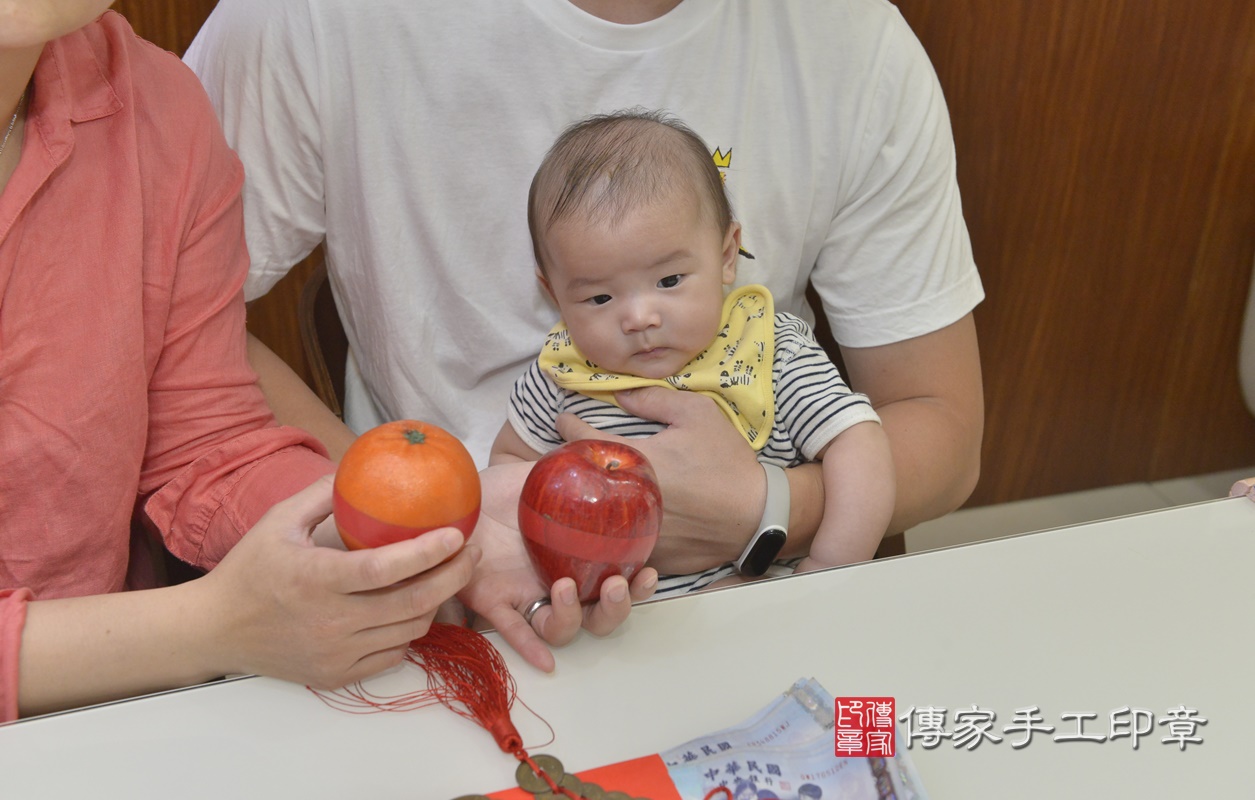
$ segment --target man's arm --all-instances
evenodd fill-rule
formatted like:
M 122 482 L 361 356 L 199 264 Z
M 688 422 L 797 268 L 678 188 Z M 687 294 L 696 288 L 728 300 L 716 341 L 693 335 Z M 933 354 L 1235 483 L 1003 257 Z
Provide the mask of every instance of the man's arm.
M 971 313 L 946 328 L 898 343 L 876 347 L 842 349 L 851 385 L 870 397 L 879 414 L 893 454 L 897 499 L 889 530 L 900 531 L 958 508 L 973 491 L 979 472 L 984 409 L 978 346 Z M 693 572 L 735 559 L 749 540 L 765 503 L 765 481 L 754 454 L 712 401 L 695 394 L 653 387 L 617 394 L 621 406 L 634 415 L 667 423 L 668 429 L 649 438 L 628 441 L 649 457 L 662 483 L 666 513 L 663 533 L 649 563 L 665 573 Z M 807 554 L 826 508 L 821 465 L 805 464 L 787 471 L 791 497 L 790 530 L 784 556 Z M 598 431 L 572 415 L 563 414 L 557 424 L 564 439 L 618 438 Z
M 974 489 L 979 476 L 984 407 L 979 351 L 972 313 L 935 332 L 901 342 L 875 347 L 841 349 L 851 385 L 870 397 L 890 441 L 896 473 L 896 507 L 889 530 L 901 531 L 954 510 L 963 504 Z
M 258 376 L 260 388 L 280 424 L 302 428 L 317 437 L 327 448 L 332 459 L 338 463 L 344 452 L 356 437 L 354 433 L 322 403 L 318 397 L 282 359 L 250 333 L 248 337 L 248 356 L 250 364 Z

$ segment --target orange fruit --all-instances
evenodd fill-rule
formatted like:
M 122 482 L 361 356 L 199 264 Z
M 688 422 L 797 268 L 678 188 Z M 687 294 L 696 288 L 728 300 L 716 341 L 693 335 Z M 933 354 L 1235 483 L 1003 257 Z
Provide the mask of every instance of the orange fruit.
M 333 504 L 336 526 L 347 548 L 362 549 L 412 538 L 437 528 L 453 526 L 469 537 L 478 519 L 482 497 L 478 471 L 462 441 L 438 426 L 414 420 L 400 420 L 379 425 L 358 437 L 343 456 L 334 479 Z

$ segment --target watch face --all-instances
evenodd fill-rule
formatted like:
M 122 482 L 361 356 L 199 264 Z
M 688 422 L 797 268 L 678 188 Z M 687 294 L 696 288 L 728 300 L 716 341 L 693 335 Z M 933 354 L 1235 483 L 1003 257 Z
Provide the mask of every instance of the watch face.
M 744 555 L 739 567 L 739 572 L 743 575 L 749 577 L 761 576 L 773 562 L 784 546 L 787 536 L 785 530 L 778 528 L 769 528 L 760 533 L 749 552 Z

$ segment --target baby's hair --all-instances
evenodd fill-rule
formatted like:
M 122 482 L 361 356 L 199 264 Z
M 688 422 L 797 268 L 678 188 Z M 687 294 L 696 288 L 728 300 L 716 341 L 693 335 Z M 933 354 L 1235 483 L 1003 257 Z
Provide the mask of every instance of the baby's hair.
M 585 118 L 567 128 L 552 145 L 533 178 L 528 197 L 528 219 L 537 265 L 546 270 L 541 255 L 541 236 L 557 222 L 577 215 L 593 223 L 618 221 L 627 211 L 668 198 L 678 189 L 690 190 L 719 229 L 725 231 L 734 219 L 721 176 L 705 143 L 692 129 L 667 112 L 635 108 Z

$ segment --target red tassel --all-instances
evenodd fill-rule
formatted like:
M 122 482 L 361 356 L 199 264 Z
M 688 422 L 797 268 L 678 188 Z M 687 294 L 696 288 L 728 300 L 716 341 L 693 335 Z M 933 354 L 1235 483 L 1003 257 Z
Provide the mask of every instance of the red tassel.
M 558 784 L 533 761 L 523 746 L 521 737 L 510 718 L 510 712 L 517 697 L 517 686 L 500 653 L 479 633 L 461 626 L 434 622 L 425 636 L 412 642 L 405 659 L 427 672 L 427 690 L 388 697 L 373 695 L 358 684 L 332 692 L 311 691 L 331 707 L 352 713 L 373 713 L 381 711 L 403 711 L 440 703 L 456 713 L 475 722 L 490 732 L 500 748 L 531 767 L 538 776 L 542 776 L 552 793 L 580 800 L 574 793 Z
M 510 712 L 517 695 L 516 683 L 499 652 L 480 634 L 468 628 L 444 623 L 433 623 L 425 636 L 412 642 L 406 658 L 424 669 L 428 676 L 428 690 L 434 698 L 458 714 L 476 722 L 489 731 L 503 751 L 516 755 L 522 751 L 522 740 L 510 717 Z

